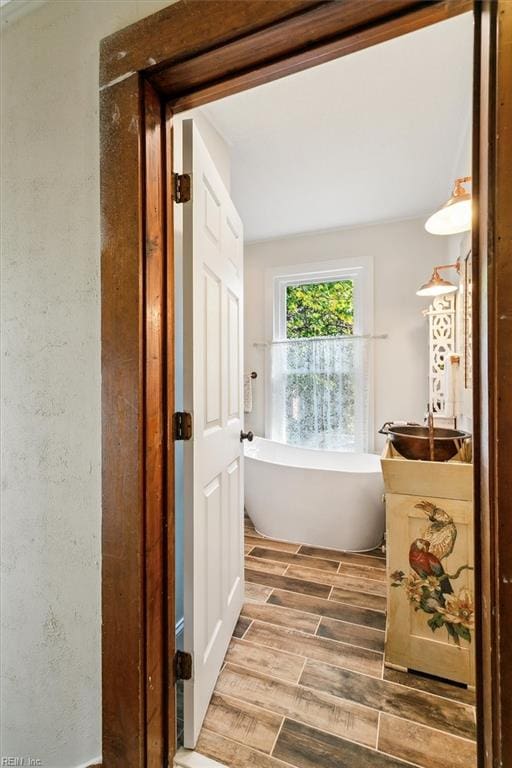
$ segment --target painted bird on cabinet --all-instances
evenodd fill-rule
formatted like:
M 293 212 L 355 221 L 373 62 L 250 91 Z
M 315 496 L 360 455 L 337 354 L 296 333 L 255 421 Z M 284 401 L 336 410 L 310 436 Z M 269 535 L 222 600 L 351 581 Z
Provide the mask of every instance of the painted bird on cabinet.
M 429 552 L 439 560 L 441 560 L 449 556 L 453 551 L 457 535 L 457 529 L 452 517 L 443 509 L 428 501 L 423 500 L 414 507 L 420 509 L 426 514 L 431 524 L 423 532 L 422 538 L 429 542 Z
M 459 646 L 461 639 L 471 643 L 471 631 L 474 626 L 474 610 L 472 593 L 467 585 L 460 586 L 456 595 L 452 583 L 457 581 L 463 572 L 473 569 L 469 564 L 461 565 L 452 573 L 447 572 L 441 561 L 453 553 L 457 537 L 457 529 L 452 517 L 444 510 L 432 502 L 423 500 L 414 507 L 423 511 L 427 516 L 430 523 L 420 536 L 413 540 L 409 549 L 409 564 L 411 571 L 407 576 L 403 570 L 396 570 L 391 575 L 391 587 L 404 587 L 407 598 L 415 611 L 424 611 L 429 617 L 426 621 L 433 632 L 444 626 L 452 640 Z
M 427 579 L 432 576 L 438 581 L 441 593 L 441 600 L 443 595 L 454 592 L 449 579 L 446 574 L 442 564 L 436 555 L 430 552 L 430 542 L 422 538 L 418 538 L 411 543 L 409 554 L 409 563 L 412 569 L 423 579 Z

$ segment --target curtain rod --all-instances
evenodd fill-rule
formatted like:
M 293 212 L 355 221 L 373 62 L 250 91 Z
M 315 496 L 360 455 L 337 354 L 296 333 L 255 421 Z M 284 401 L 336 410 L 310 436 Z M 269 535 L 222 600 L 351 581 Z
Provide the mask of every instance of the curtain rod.
M 360 339 L 376 340 L 379 339 L 386 339 L 390 336 L 387 334 L 381 334 L 375 335 L 368 334 L 364 335 L 329 336 L 317 337 L 309 337 L 294 339 L 286 339 L 276 340 L 272 342 L 253 342 L 253 347 L 268 347 L 276 344 L 291 343 L 301 343 L 315 341 L 344 341 Z

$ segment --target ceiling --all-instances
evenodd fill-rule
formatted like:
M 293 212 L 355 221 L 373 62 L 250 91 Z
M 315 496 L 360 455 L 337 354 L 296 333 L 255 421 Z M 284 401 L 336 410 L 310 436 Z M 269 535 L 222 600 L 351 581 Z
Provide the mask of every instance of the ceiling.
M 472 15 L 466 14 L 348 56 L 207 105 L 204 112 L 230 146 L 233 196 L 242 217 L 248 242 L 297 233 L 426 215 L 448 198 L 454 176 L 469 173 L 469 136 L 472 78 Z

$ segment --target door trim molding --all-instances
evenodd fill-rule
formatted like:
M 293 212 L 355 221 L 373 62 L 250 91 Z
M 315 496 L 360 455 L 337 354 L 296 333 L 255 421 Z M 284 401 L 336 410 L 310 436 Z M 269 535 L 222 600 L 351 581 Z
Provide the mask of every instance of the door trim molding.
M 159 768 L 174 756 L 174 683 L 170 663 L 175 651 L 173 443 L 168 421 L 174 403 L 173 330 L 173 211 L 165 181 L 172 169 L 172 114 L 386 40 L 472 9 L 471 0 L 346 0 L 342 3 L 308 0 L 209 0 L 207 11 L 202 0 L 181 1 L 103 40 L 100 52 L 100 90 L 102 257 L 102 569 L 103 768 Z M 512 272 L 510 211 L 512 183 L 505 170 L 511 163 L 511 60 L 504 52 L 510 49 L 512 4 L 501 0 L 474 3 L 481 42 L 476 72 L 479 85 L 474 113 L 476 196 L 480 207 L 473 232 L 475 273 L 480 291 L 480 370 L 477 381 L 485 409 L 475 414 L 477 561 L 482 583 L 481 618 L 478 626 L 480 767 L 510 765 L 512 730 L 501 725 L 512 721 L 512 666 L 508 663 L 512 650 L 512 477 L 506 460 L 512 453 L 512 401 L 506 388 L 512 377 Z

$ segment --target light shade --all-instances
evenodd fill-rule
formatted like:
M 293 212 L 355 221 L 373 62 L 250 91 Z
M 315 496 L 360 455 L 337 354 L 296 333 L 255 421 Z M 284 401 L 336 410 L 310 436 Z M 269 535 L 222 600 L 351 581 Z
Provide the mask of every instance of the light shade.
M 463 183 L 470 181 L 471 177 L 456 179 L 452 196 L 440 209 L 429 218 L 425 224 L 425 228 L 429 233 L 437 235 L 448 235 L 460 233 L 471 230 L 471 225 L 472 213 L 471 194 L 464 189 Z
M 431 278 L 428 282 L 421 286 L 416 293 L 419 296 L 436 296 L 454 292 L 458 290 L 458 287 L 454 284 L 442 278 L 435 267 L 431 277 Z

